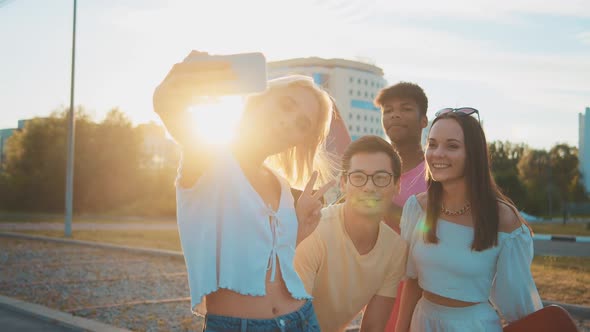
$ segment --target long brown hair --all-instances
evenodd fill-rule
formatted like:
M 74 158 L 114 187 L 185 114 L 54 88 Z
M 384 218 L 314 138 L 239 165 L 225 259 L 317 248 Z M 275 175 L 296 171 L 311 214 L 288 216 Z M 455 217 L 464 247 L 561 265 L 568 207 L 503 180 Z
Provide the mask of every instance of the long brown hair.
M 513 209 L 521 219 L 511 200 L 503 194 L 497 185 L 491 173 L 489 153 L 484 132 L 479 122 L 474 117 L 454 112 L 450 112 L 441 115 L 433 120 L 432 127 L 441 119 L 451 119 L 457 122 L 463 130 L 464 141 L 466 156 L 464 174 L 467 185 L 467 198 L 470 202 L 474 228 L 474 238 L 471 246 L 472 250 L 481 251 L 498 245 L 499 216 L 498 202 L 503 202 Z M 439 243 L 436 234 L 437 222 L 439 218 L 442 204 L 442 184 L 433 179 L 427 164 L 427 176 L 428 187 L 427 194 L 428 198 L 425 239 L 427 243 Z

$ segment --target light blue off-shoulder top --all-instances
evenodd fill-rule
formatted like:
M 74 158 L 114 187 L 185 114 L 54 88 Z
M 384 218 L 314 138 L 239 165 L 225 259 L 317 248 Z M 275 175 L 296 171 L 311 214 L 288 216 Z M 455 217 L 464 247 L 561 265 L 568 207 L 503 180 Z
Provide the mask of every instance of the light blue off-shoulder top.
M 436 233 L 439 240 L 438 244 L 425 243 L 424 238 L 426 215 L 415 196 L 411 196 L 404 205 L 401 221 L 401 235 L 409 244 L 406 274 L 408 278 L 417 278 L 421 288 L 441 296 L 468 302 L 484 302 L 491 301 L 506 321 L 511 322 L 542 308 L 542 303 L 533 279 L 530 268 L 533 256 L 533 241 L 529 229 L 524 225 L 510 233 L 498 232 L 498 246 L 478 252 L 470 249 L 474 237 L 473 228 L 447 221 L 443 219 L 438 220 Z
M 178 228 L 183 252 L 187 269 L 192 309 L 198 315 L 206 315 L 205 296 L 221 288 L 231 290 L 244 295 L 261 296 L 266 295 L 266 279 L 267 271 L 271 271 L 270 282 L 275 280 L 278 260 L 282 277 L 292 297 L 298 299 L 311 299 L 293 266 L 298 224 L 294 207 L 294 201 L 288 182 L 276 173 L 281 185 L 280 203 L 277 211 L 266 205 L 260 196 L 250 184 L 230 150 L 218 152 L 218 154 L 192 188 L 183 188 L 177 183 L 176 188 Z

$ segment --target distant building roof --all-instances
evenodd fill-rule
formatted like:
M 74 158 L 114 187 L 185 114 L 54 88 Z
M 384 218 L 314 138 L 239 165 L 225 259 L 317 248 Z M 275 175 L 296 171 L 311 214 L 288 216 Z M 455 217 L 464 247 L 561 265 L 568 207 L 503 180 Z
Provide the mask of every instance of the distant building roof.
M 325 59 L 317 57 L 310 57 L 306 58 L 297 58 L 278 61 L 273 61 L 268 63 L 269 69 L 274 69 L 284 67 L 312 67 L 316 66 L 320 67 L 337 68 L 342 68 L 358 70 L 368 72 L 376 75 L 383 76 L 384 74 L 383 70 L 379 67 L 368 63 L 350 60 L 334 58 L 335 59 Z

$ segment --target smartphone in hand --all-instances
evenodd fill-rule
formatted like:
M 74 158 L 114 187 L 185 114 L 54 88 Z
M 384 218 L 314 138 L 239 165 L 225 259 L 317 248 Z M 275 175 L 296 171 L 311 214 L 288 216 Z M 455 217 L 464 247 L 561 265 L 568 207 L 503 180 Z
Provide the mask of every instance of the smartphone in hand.
M 266 60 L 263 54 L 257 52 L 255 53 L 246 53 L 227 55 L 210 55 L 206 53 L 197 53 L 189 55 L 183 62 L 205 62 L 228 63 L 234 75 L 234 79 L 228 80 L 224 80 L 212 82 L 213 86 L 209 86 L 204 93 L 209 96 L 242 95 L 263 92 L 267 86 L 267 69 Z M 194 92 L 199 95 L 199 90 Z

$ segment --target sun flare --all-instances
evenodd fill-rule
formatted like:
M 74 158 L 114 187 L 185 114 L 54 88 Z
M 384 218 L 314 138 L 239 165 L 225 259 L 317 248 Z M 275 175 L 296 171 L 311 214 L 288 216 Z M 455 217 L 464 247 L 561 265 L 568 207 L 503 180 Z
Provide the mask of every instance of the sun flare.
M 203 140 L 206 144 L 220 146 L 228 145 L 234 136 L 244 105 L 244 98 L 240 96 L 226 96 L 212 99 L 204 103 L 194 106 L 189 109 L 192 115 L 192 120 L 198 137 Z

